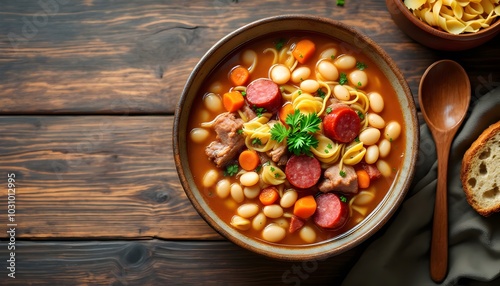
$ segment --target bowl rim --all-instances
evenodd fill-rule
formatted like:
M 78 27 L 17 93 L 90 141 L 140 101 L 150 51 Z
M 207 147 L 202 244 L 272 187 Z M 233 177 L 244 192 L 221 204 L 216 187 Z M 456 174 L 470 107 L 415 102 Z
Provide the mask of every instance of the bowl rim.
M 418 120 L 414 99 L 405 78 L 395 63 L 379 45 L 362 33 L 339 21 L 323 17 L 298 14 L 289 14 L 263 18 L 247 24 L 233 31 L 222 38 L 213 45 L 198 62 L 187 80 L 176 108 L 173 129 L 174 160 L 182 186 L 189 200 L 203 219 L 217 232 L 237 245 L 262 255 L 279 260 L 294 261 L 302 261 L 314 259 L 322 259 L 342 253 L 360 244 L 380 229 L 393 215 L 399 207 L 407 193 L 413 178 L 418 152 L 418 143 L 419 139 Z M 379 56 L 401 86 L 402 97 L 406 100 L 407 106 L 403 106 L 403 113 L 408 113 L 410 125 L 406 129 L 412 128 L 411 137 L 414 141 L 406 140 L 406 150 L 410 150 L 410 154 L 404 154 L 409 157 L 405 171 L 407 172 L 405 178 L 399 173 L 394 181 L 399 183 L 400 188 L 394 198 L 390 198 L 389 191 L 376 209 L 382 208 L 386 204 L 390 203 L 393 207 L 381 215 L 373 210 L 369 217 L 377 216 L 379 220 L 375 222 L 366 219 L 356 226 L 356 230 L 366 228 L 366 231 L 345 242 L 343 237 L 335 238 L 336 244 L 332 243 L 332 239 L 314 244 L 296 246 L 262 243 L 255 239 L 244 235 L 226 224 L 218 225 L 215 219 L 209 213 L 213 213 L 210 209 L 206 210 L 203 206 L 207 202 L 201 202 L 197 196 L 202 192 L 195 193 L 192 188 L 195 184 L 189 181 L 189 163 L 185 174 L 181 153 L 184 142 L 180 137 L 181 114 L 186 113 L 184 104 L 189 94 L 189 87 L 200 73 L 204 65 L 213 54 L 234 38 L 244 31 L 254 29 L 262 25 L 267 25 L 284 21 L 311 21 L 316 24 L 327 25 L 343 31 L 353 36 L 355 40 L 372 50 Z M 288 30 L 297 30 L 311 32 L 318 32 L 301 27 Z M 319 33 L 327 36 L 337 38 L 334 34 Z M 276 32 L 276 31 L 260 34 L 260 37 Z M 246 44 L 254 38 L 250 38 L 239 46 Z M 330 244 L 336 247 L 326 247 Z M 209 70 L 204 79 L 209 75 Z M 344 243 L 339 245 L 339 241 Z
M 392 2 L 397 7 L 399 12 L 403 13 L 406 18 L 410 21 L 417 27 L 424 31 L 433 35 L 444 39 L 453 40 L 457 40 L 457 39 L 466 41 L 469 40 L 475 40 L 478 38 L 486 37 L 499 32 L 500 30 L 500 17 L 497 17 L 493 24 L 486 28 L 481 29 L 477 32 L 471 33 L 463 33 L 455 35 L 438 29 L 422 21 L 415 16 L 405 5 L 403 0 L 387 0 Z M 394 11 L 389 11 L 391 14 L 396 12 Z

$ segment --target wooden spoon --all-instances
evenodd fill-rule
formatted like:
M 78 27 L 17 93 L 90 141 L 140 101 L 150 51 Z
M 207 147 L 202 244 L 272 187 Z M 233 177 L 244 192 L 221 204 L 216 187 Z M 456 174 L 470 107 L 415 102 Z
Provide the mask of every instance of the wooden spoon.
M 440 60 L 429 66 L 423 75 L 420 83 L 418 97 L 421 110 L 434 139 L 437 151 L 438 167 L 438 173 L 435 205 L 434 210 L 430 262 L 430 276 L 436 282 L 444 281 L 448 268 L 448 217 L 447 194 L 447 172 L 449 152 L 454 136 L 464 119 L 469 105 L 471 94 L 469 79 L 464 69 L 456 62 L 449 60 Z

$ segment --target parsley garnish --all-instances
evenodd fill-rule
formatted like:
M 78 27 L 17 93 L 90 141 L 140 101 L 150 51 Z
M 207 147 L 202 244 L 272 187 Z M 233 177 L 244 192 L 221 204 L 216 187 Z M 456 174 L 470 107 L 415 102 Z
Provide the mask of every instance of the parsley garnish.
M 254 107 L 254 109 L 256 113 L 257 117 L 261 118 L 259 117 L 261 117 L 263 113 L 267 112 L 268 111 L 264 108 L 260 107 L 258 108 Z
M 359 80 L 357 84 L 360 88 L 362 85 L 362 84 Z
M 343 179 L 344 177 L 345 179 L 346 175 L 345 171 L 341 170 L 340 169 L 339 174 Z
M 262 165 L 258 165 L 256 169 L 255 168 L 255 172 L 258 172 L 256 173 L 260 172 L 261 168 L 262 170 Z
M 254 138 L 251 143 L 253 144 L 251 145 L 262 145 L 262 143 L 260 139 L 261 138 Z
M 301 95 L 302 93 L 302 91 L 300 90 L 298 90 L 298 94 Z
M 333 61 L 335 59 L 335 55 L 331 55 L 330 57 Z
M 282 123 L 278 123 L 274 124 L 270 131 L 272 139 L 280 143 L 287 138 L 287 146 L 289 151 L 296 155 L 301 155 L 303 154 L 312 156 L 311 147 L 316 148 L 319 142 L 313 135 L 316 132 L 320 130 L 320 126 L 321 120 L 316 113 L 311 113 L 307 115 L 302 114 L 298 109 L 292 114 L 288 115 L 285 121 L 289 128 L 285 127 Z
M 318 88 L 317 93 L 319 97 L 324 98 L 326 95 L 326 93 L 320 88 Z
M 340 77 L 339 82 L 340 85 L 344 85 L 348 83 L 347 75 L 344 73 L 340 73 Z
M 327 146 L 328 149 L 332 149 L 334 147 L 329 143 Z
M 283 47 L 285 44 L 285 39 L 279 39 L 276 44 L 275 46 L 276 50 L 280 51 Z
M 337 0 L 336 4 L 338 5 L 336 6 L 344 6 L 345 2 L 345 0 Z
M 274 167 L 270 167 L 270 169 L 273 173 L 275 170 L 275 168 Z
M 359 70 L 363 70 L 368 67 L 367 66 L 365 63 L 361 62 L 357 62 L 356 64 L 356 68 Z
M 341 195 L 340 198 L 341 202 L 347 203 L 345 202 L 347 202 L 347 198 L 345 196 Z
M 276 179 L 280 178 L 281 176 L 281 174 L 279 173 L 275 173 L 274 175 Z
M 244 133 L 243 129 L 239 129 L 238 128 L 237 133 L 241 135 L 242 134 Z
M 246 96 L 246 92 L 244 91 L 242 91 L 241 94 L 244 98 Z
M 357 112 L 358 117 L 362 120 L 366 117 L 364 115 L 361 111 L 357 110 L 356 112 Z
M 326 149 L 324 150 L 325 154 L 328 154 L 330 152 L 328 151 L 330 150 Z
M 326 113 L 329 114 L 332 112 L 332 108 L 331 107 L 327 107 L 326 109 Z
M 353 140 L 358 143 L 360 142 L 360 141 L 359 137 L 357 137 Z
M 238 173 L 238 165 L 236 164 L 232 165 L 229 165 L 227 166 L 225 171 L 224 172 L 224 176 L 233 176 Z

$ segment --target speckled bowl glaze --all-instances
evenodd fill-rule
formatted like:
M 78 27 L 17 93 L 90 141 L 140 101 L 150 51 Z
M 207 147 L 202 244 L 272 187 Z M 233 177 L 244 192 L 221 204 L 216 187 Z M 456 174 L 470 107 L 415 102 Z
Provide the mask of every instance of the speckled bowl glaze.
M 500 33 L 500 21 L 496 20 L 489 28 L 482 29 L 475 33 L 466 33 L 455 35 L 439 30 L 418 19 L 405 5 L 402 0 L 386 0 L 386 6 L 393 20 L 399 28 L 411 38 L 423 45 L 433 49 L 445 51 L 461 51 L 471 49 L 480 46 L 493 38 Z
M 244 248 L 265 256 L 281 260 L 292 261 L 302 261 L 320 259 L 339 254 L 352 248 L 364 241 L 380 229 L 396 211 L 406 194 L 412 179 L 417 157 L 419 136 L 417 114 L 412 94 L 402 74 L 396 65 L 382 49 L 370 39 L 346 25 L 329 19 L 317 17 L 300 15 L 284 15 L 259 20 L 244 26 L 227 35 L 218 42 L 206 53 L 195 67 L 187 81 L 176 109 L 173 135 L 174 157 L 180 180 L 187 196 L 194 207 L 212 228 L 231 241 Z M 186 142 L 190 130 L 187 130 L 189 113 L 195 99 L 198 95 L 200 88 L 210 73 L 226 55 L 245 43 L 257 38 L 282 31 L 302 31 L 319 33 L 344 41 L 357 48 L 373 60 L 380 68 L 391 83 L 398 96 L 398 102 L 402 107 L 404 114 L 404 123 L 406 130 L 406 141 L 404 161 L 393 185 L 383 200 L 373 212 L 359 224 L 348 232 L 329 240 L 309 245 L 293 246 L 267 243 L 246 236 L 221 220 L 210 208 L 195 184 L 189 167 Z

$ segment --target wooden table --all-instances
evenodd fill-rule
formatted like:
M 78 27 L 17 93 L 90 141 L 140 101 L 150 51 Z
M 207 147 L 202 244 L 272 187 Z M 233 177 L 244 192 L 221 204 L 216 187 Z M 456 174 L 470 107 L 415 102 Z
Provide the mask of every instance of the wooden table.
M 0 285 L 19 285 L 151 285 L 198 284 L 203 285 L 260 284 L 281 285 L 335 284 L 341 281 L 369 241 L 341 255 L 320 262 L 298 263 L 273 261 L 241 249 L 218 235 L 200 218 L 186 197 L 177 176 L 172 153 L 172 129 L 174 109 L 189 73 L 206 50 L 230 31 L 260 18 L 279 14 L 301 13 L 327 17 L 342 21 L 366 34 L 380 44 L 396 62 L 406 77 L 416 100 L 420 78 L 428 65 L 437 59 L 450 58 L 460 62 L 470 75 L 474 100 L 500 84 L 500 37 L 481 47 L 465 52 L 447 53 L 431 50 L 414 42 L 394 25 L 383 0 L 346 1 L 344 8 L 336 6 L 336 1 L 233 1 L 225 0 L 203 1 L 111 1 L 23 0 L 2 2 L 0 10 L 0 202 Z M 6 264 L 12 251 L 15 255 L 15 279 L 10 278 Z M 15 197 L 8 195 L 8 177 L 15 175 Z M 15 221 L 8 221 L 9 205 L 15 205 Z M 15 240 L 15 250 L 9 250 L 9 243 Z

